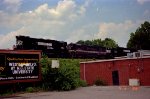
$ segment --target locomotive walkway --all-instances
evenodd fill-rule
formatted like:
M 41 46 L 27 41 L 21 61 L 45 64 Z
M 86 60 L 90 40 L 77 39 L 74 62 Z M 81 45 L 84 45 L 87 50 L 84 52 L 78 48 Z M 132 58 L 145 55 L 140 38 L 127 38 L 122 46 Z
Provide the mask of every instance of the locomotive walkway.
M 129 87 L 124 87 L 112 86 L 100 87 L 93 86 L 89 87 L 79 88 L 78 89 L 70 91 L 58 92 L 43 92 L 31 93 L 19 94 L 15 96 L 11 97 L 0 98 L 3 99 L 150 99 L 150 86 L 141 87 L 138 89 L 133 89 Z

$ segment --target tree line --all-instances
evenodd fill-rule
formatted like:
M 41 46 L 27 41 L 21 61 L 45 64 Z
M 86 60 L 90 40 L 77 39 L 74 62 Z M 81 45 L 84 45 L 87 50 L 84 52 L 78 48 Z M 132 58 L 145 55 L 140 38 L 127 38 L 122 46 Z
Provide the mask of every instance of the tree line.
M 76 43 L 78 44 L 87 45 L 91 45 L 96 46 L 94 45 L 99 46 L 100 46 L 108 48 L 114 48 L 118 47 L 118 45 L 115 40 L 114 40 L 110 38 L 106 38 L 103 40 L 99 39 L 89 40 L 84 40 L 86 41 L 80 40 Z
M 135 32 L 130 33 L 130 37 L 127 43 L 127 48 L 137 49 L 137 50 L 141 49 L 146 50 L 150 50 L 150 22 L 146 21 L 142 24 L 141 25 L 141 26 L 137 28 Z M 111 38 L 105 38 L 104 40 L 100 39 L 88 40 L 83 41 L 85 40 L 80 40 L 76 42 L 77 44 L 88 45 L 95 45 L 104 47 L 109 48 L 114 48 L 119 47 L 116 41 Z
M 137 49 L 150 50 L 150 23 L 147 21 L 146 20 L 143 24 L 142 23 L 140 27 L 136 29 L 136 31 L 130 34 L 130 38 L 127 44 L 127 47 L 130 48 Z

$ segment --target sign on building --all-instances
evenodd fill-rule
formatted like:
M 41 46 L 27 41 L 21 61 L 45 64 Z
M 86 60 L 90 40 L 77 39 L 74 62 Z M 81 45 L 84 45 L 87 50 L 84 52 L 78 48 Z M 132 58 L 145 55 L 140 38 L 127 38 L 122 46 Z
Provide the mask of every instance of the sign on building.
M 6 50 L 0 50 L 0 84 L 3 83 L 7 83 L 24 82 L 28 82 L 37 81 L 41 80 L 41 71 L 40 73 L 41 69 L 39 63 L 40 58 L 41 56 L 41 52 L 39 51 L 22 51 Z
M 52 60 L 52 68 L 59 68 L 59 60 Z

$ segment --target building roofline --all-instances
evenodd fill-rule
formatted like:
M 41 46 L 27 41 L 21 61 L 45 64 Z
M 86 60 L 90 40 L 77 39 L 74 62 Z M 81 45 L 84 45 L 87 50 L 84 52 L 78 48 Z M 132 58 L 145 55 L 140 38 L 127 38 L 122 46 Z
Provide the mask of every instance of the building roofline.
M 130 60 L 141 59 L 150 58 L 150 56 L 143 56 L 145 57 L 140 57 L 136 58 L 138 57 L 134 58 L 124 58 L 114 59 L 110 59 L 100 60 L 88 61 L 84 62 L 80 62 L 80 64 L 92 63 L 105 62 L 110 62 L 122 60 Z

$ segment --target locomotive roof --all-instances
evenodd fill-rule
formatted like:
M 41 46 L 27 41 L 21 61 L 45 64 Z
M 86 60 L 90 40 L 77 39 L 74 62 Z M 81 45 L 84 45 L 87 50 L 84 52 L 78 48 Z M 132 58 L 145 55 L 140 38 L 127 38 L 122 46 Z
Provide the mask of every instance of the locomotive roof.
M 92 47 L 96 47 L 107 48 L 105 47 L 104 47 L 96 45 L 91 45 L 81 44 L 75 43 L 71 43 L 67 45 L 71 45 L 82 46 Z
M 66 43 L 68 42 L 54 40 L 49 39 L 37 38 L 33 38 L 29 36 L 24 36 L 20 35 L 15 37 L 17 38 L 15 39 L 22 40 L 24 39 L 25 40 L 29 39 L 38 41 L 47 42 L 52 42 L 50 41 L 55 42 Z

